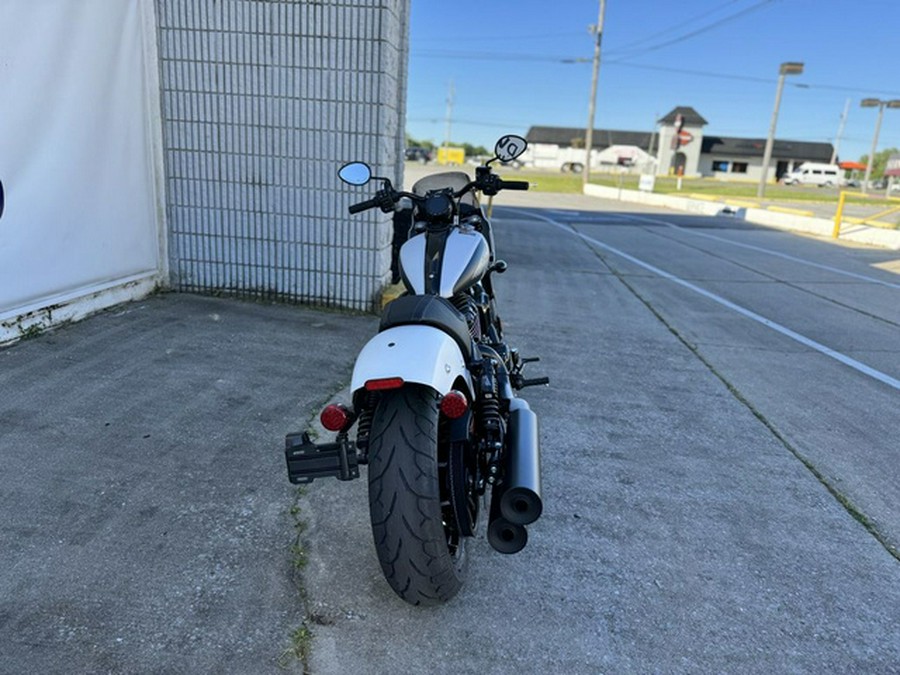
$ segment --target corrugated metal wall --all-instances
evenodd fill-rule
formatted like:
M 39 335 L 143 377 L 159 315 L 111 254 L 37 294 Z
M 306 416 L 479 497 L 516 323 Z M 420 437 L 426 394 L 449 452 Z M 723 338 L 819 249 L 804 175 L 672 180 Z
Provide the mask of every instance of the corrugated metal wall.
M 345 160 L 364 159 L 380 174 L 400 179 L 404 136 L 409 0 L 278 1 L 272 0 L 157 0 L 157 7 L 170 263 L 173 287 L 189 291 L 217 291 L 369 310 L 389 271 L 391 226 L 381 211 L 348 217 L 346 205 L 372 196 L 367 188 L 349 189 L 338 181 L 336 171 Z

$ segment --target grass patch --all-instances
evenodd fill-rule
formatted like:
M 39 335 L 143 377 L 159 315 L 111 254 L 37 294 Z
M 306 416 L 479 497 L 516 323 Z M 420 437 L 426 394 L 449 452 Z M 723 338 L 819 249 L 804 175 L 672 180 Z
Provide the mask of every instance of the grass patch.
M 278 666 L 283 669 L 287 669 L 293 659 L 302 663 L 303 672 L 309 672 L 308 663 L 312 640 L 312 633 L 304 620 L 304 623 L 290 634 L 290 645 L 282 654 L 278 661 Z
M 757 200 L 758 182 L 728 182 L 703 178 L 682 178 L 682 189 L 678 191 L 677 178 L 669 177 L 656 177 L 654 192 L 658 194 L 679 194 L 685 196 L 692 194 L 707 195 L 711 197 L 732 197 Z M 801 186 L 766 185 L 766 201 L 791 202 L 811 202 L 831 204 L 838 204 L 839 192 L 817 187 Z M 637 190 L 639 177 L 630 175 L 604 175 L 592 174 L 591 183 L 610 187 Z M 882 206 L 891 204 L 884 197 L 858 194 L 848 194 L 847 203 L 865 205 Z
M 24 329 L 19 326 L 19 336 L 20 340 L 25 341 L 39 337 L 45 330 L 44 326 L 38 323 L 34 323 Z
M 299 627 L 290 632 L 288 638 L 289 644 L 280 655 L 277 661 L 279 668 L 286 669 L 294 661 L 300 662 L 304 673 L 309 672 L 309 659 L 313 636 L 310 626 L 310 619 L 307 593 L 302 581 L 301 575 L 308 563 L 308 556 L 303 541 L 303 536 L 308 526 L 302 515 L 302 510 L 299 502 L 306 492 L 302 486 L 297 488 L 293 502 L 288 512 L 294 528 L 295 536 L 290 548 L 290 561 L 299 596 L 306 614 Z
M 496 172 L 505 180 L 524 180 L 530 183 L 530 191 L 542 192 L 578 194 L 582 193 L 582 174 L 542 171 L 521 171 L 502 169 Z
M 705 178 L 683 178 L 682 189 L 678 190 L 677 178 L 661 176 L 656 178 L 654 192 L 658 194 L 675 194 L 687 197 L 692 194 L 705 195 L 711 198 L 737 198 L 757 200 L 758 182 L 729 182 Z M 582 193 L 582 177 L 580 173 L 567 173 L 551 171 L 499 169 L 497 173 L 507 180 L 525 180 L 531 183 L 531 191 L 540 192 L 578 194 Z M 838 191 L 809 186 L 768 185 L 766 189 L 766 201 L 837 204 L 839 197 Z M 595 174 L 591 176 L 591 183 L 608 187 L 637 190 L 639 177 L 635 175 Z M 868 195 L 849 192 L 846 199 L 847 204 L 888 207 L 892 204 L 900 204 L 897 199 L 888 200 L 882 196 Z

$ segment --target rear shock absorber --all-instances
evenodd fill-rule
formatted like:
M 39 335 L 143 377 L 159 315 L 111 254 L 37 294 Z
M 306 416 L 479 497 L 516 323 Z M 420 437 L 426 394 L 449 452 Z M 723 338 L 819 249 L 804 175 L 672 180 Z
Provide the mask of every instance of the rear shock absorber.
M 360 463 L 367 463 L 367 454 L 369 435 L 371 428 L 374 411 L 378 401 L 377 394 L 373 392 L 366 392 L 358 402 L 358 408 L 360 412 L 357 423 L 357 436 L 356 445 L 358 449 L 362 450 L 364 454 L 360 458 Z
M 494 365 L 491 359 L 484 358 L 480 383 L 481 394 L 477 403 L 477 418 L 480 427 L 487 466 L 488 482 L 493 483 L 498 476 L 503 442 L 503 424 L 500 401 L 498 395 L 497 381 L 494 372 Z

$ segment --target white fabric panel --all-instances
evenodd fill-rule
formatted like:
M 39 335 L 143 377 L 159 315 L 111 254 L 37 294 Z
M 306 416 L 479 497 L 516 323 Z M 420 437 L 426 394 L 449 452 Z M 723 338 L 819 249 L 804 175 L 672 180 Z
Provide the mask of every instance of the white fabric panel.
M 0 5 L 0 178 L 5 188 L 5 210 L 0 220 L 0 316 L 20 308 L 51 304 L 61 296 L 72 296 L 159 269 L 159 244 L 150 143 L 140 0 L 1 0 Z

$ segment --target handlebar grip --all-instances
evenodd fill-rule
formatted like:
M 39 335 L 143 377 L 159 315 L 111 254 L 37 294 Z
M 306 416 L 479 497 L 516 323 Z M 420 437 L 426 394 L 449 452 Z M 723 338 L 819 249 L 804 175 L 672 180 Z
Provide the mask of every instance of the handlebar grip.
M 348 206 L 348 211 L 350 214 L 354 214 L 377 207 L 380 203 L 374 198 L 355 204 Z
M 512 181 L 500 180 L 500 189 L 517 190 L 528 190 L 530 185 L 528 181 Z

